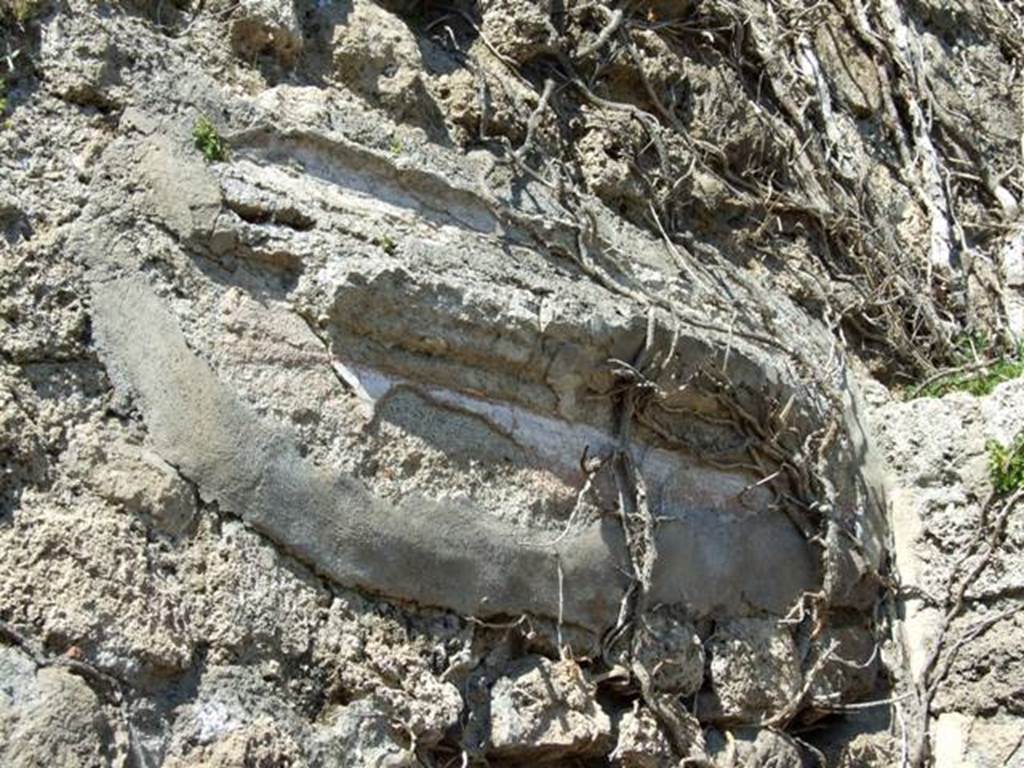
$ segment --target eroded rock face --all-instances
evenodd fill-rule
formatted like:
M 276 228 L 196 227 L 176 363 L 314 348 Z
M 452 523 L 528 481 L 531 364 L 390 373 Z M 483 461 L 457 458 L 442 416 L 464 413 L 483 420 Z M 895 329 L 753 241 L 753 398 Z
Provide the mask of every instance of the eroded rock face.
M 784 709 L 797 695 L 803 682 L 797 648 L 789 631 L 776 620 L 751 618 L 731 620 L 718 625 L 708 644 L 708 651 L 711 657 L 710 669 L 713 711 L 724 719 L 742 722 L 757 722 Z M 771 686 L 763 684 L 768 678 L 774 682 Z
M 491 694 L 490 716 L 491 720 L 490 745 L 496 756 L 521 760 L 540 761 L 601 755 L 607 753 L 611 739 L 611 722 L 595 698 L 595 691 L 578 665 L 570 661 L 555 662 L 539 657 L 525 659 L 514 665 L 494 684 Z
M 75 768 L 105 764 L 115 735 L 106 708 L 84 681 L 67 670 L 58 668 L 38 668 L 32 659 L 15 648 L 0 646 L 0 758 L 4 765 L 21 768 L 39 765 L 44 758 L 56 764 Z
M 77 479 L 103 500 L 132 514 L 142 516 L 158 531 L 172 535 L 182 535 L 193 522 L 197 508 L 194 488 L 156 453 L 144 447 L 120 441 L 120 435 L 89 432 L 73 442 L 73 456 L 67 456 L 68 462 L 78 462 Z M 95 465 L 105 465 L 105 472 L 95 472 Z
M 41 41 L 41 55 L 47 60 L 50 86 L 62 99 L 85 106 L 111 106 L 118 83 L 118 58 L 123 56 L 109 32 L 99 20 L 87 15 L 82 19 L 58 18 L 44 29 Z
M 556 49 L 557 32 L 552 21 L 552 2 L 548 0 L 529 0 L 525 2 L 511 2 L 507 0 L 490 0 L 481 7 L 483 19 L 482 33 L 495 42 L 496 52 L 520 64 L 541 55 L 553 53 Z
M 360 766 L 372 766 L 376 768 L 403 768 L 416 765 L 415 755 L 408 745 L 402 746 L 405 736 L 390 719 L 382 714 L 376 702 L 369 700 L 359 700 L 329 715 L 328 720 L 329 724 L 317 738 L 312 751 L 311 762 L 325 766 L 334 765 L 356 768 Z
M 911 680 L 920 685 L 946 671 L 935 686 L 930 746 L 937 767 L 974 762 L 978 764 L 1013 764 L 1013 753 L 1007 742 L 1007 730 L 1019 726 L 1024 685 L 1020 655 L 1022 623 L 1018 612 L 1019 554 L 1024 535 L 1019 513 L 1008 516 L 1003 542 L 990 552 L 987 542 L 1006 500 L 992 495 L 987 442 L 1007 444 L 1024 428 L 1024 412 L 1020 409 L 1024 388 L 1019 380 L 1002 384 L 986 397 L 978 398 L 962 393 L 901 403 L 880 401 L 872 414 L 893 475 L 893 514 L 895 547 L 901 575 L 915 595 L 906 601 L 906 618 L 901 628 Z M 941 627 L 946 595 L 956 594 L 976 567 L 978 576 L 966 584 L 962 609 L 943 633 Z M 932 668 L 928 662 L 939 643 L 942 650 Z
M 945 319 L 1016 308 L 1015 184 L 994 171 L 984 192 L 943 186 L 949 148 L 923 131 L 923 115 L 971 114 L 977 155 L 999 165 L 1020 120 L 1014 96 L 988 88 L 989 110 L 961 103 L 955 84 L 982 66 L 1010 74 L 1002 37 L 971 42 L 955 62 L 943 52 L 952 12 L 926 5 L 796 18 L 741 4 L 562 7 L 553 2 L 457 4 L 268 0 L 200 4 L 68 1 L 1 27 L 11 125 L 0 128 L 0 593 L 0 735 L 13 765 L 65 760 L 66 765 L 375 766 L 587 760 L 647 768 L 690 758 L 722 766 L 799 764 L 802 747 L 784 734 L 861 698 L 892 695 L 879 681 L 901 676 L 878 601 L 889 550 L 884 488 L 871 464 L 877 434 L 898 477 L 897 510 L 912 510 L 949 549 L 966 540 L 985 472 L 978 424 L 1008 435 L 1017 395 L 975 406 L 889 403 L 850 351 L 882 373 L 941 352 Z M 964 697 L 938 692 L 936 743 L 968 733 L 966 755 L 1013 727 L 1017 696 L 1007 624 L 950 667 Z M 829 733 L 831 755 L 893 755 L 885 724 L 860 734 L 851 714 Z M 1000 248 L 954 231 L 951 211 L 986 216 L 1000 210 Z M 924 261 L 944 289 L 939 312 L 915 270 L 894 288 L 902 252 Z M 1013 602 L 1013 569 L 1002 561 L 981 586 L 1001 606 Z M 226 158 L 203 158 L 191 134 L 201 116 L 221 134 Z M 1003 672 L 998 718 L 982 709 L 989 660 Z M 927 552 L 927 567 L 903 576 L 932 590 L 944 569 L 942 553 Z M 903 79 L 930 83 L 936 106 L 914 102 Z M 967 448 L 936 458 L 932 429 Z
M 232 17 L 230 32 L 232 46 L 239 56 L 251 60 L 263 54 L 270 54 L 284 64 L 291 64 L 301 51 L 303 44 L 302 30 L 293 0 L 243 0 L 236 8 L 230 9 Z
M 709 737 L 709 749 L 719 764 L 734 766 L 738 768 L 781 768 L 785 766 L 799 766 L 802 762 L 801 751 L 793 739 L 783 734 L 766 730 L 740 730 L 727 735 L 712 731 Z
M 615 749 L 610 756 L 616 764 L 626 768 L 669 768 L 676 765 L 677 760 L 671 745 L 656 719 L 649 711 L 636 706 L 633 710 L 624 713 L 618 724 L 618 737 Z
M 642 637 L 632 655 L 653 671 L 651 683 L 656 690 L 666 692 L 676 696 L 688 696 L 698 693 L 704 682 L 706 660 L 704 644 L 692 623 L 661 613 L 652 615 L 646 622 L 648 631 Z

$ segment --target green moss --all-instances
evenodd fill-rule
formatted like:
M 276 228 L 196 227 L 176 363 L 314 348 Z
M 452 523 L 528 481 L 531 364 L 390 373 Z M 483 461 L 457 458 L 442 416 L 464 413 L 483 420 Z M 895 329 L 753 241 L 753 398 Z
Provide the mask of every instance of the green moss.
M 212 123 L 205 116 L 199 118 L 194 125 L 192 134 L 195 146 L 208 162 L 221 162 L 227 160 L 228 152 L 226 144 Z
M 986 445 L 989 457 L 990 475 L 996 492 L 1005 494 L 1024 489 L 1024 431 L 1016 436 L 1009 446 L 1005 446 L 997 441 L 989 441 Z

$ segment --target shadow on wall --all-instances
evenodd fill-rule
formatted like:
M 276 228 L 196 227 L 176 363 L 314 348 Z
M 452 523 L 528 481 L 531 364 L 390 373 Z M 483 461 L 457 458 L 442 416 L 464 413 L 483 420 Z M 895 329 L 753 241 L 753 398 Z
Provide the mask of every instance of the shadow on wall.
M 846 475 L 835 473 L 840 482 L 844 479 L 853 485 L 851 497 L 863 499 L 863 508 L 855 517 L 856 523 L 863 529 L 856 531 L 858 541 L 863 545 L 866 555 L 876 571 L 883 573 L 888 564 L 886 560 L 890 535 L 888 515 L 889 503 L 885 476 L 869 430 L 862 417 L 864 405 L 855 381 L 851 381 L 849 371 L 844 369 L 841 391 L 848 393 L 846 406 L 845 422 L 853 452 L 850 464 L 860 470 Z

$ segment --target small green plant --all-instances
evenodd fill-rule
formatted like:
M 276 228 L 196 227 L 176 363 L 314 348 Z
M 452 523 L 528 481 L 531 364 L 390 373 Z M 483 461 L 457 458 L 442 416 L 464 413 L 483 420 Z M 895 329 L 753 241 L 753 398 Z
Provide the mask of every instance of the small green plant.
M 9 119 L 5 119 L 8 107 L 6 84 L 3 80 L 0 80 L 0 129 L 5 130 L 9 130 L 13 128 L 13 122 Z
M 388 149 L 393 156 L 398 157 L 404 152 L 404 145 L 401 139 L 397 135 L 393 135 Z
M 963 362 L 960 368 L 926 383 L 911 392 L 911 397 L 941 397 L 952 392 L 966 392 L 975 396 L 983 396 L 991 393 L 997 385 L 1006 381 L 1024 376 L 1024 343 L 1012 354 L 995 355 L 995 345 L 986 338 L 967 334 L 957 342 L 958 356 Z M 985 363 L 985 357 L 991 358 Z
M 953 374 L 923 387 L 917 392 L 917 397 L 940 397 L 951 392 L 962 391 L 977 396 L 983 396 L 991 393 L 998 384 L 1024 375 L 1024 360 L 1003 358 L 984 367 L 980 372 Z
M 989 459 L 990 474 L 995 491 L 1002 494 L 1009 493 L 1019 490 L 1024 490 L 1024 432 L 1020 432 L 1014 439 L 1008 447 L 994 440 L 990 440 L 986 445 Z
M 397 250 L 397 244 L 394 239 L 387 235 L 373 237 L 371 243 L 383 249 L 388 255 L 393 255 Z
M 227 146 L 215 127 L 206 117 L 202 116 L 195 123 L 192 134 L 195 146 L 209 163 L 226 161 L 228 153 Z
M 19 23 L 24 24 L 43 11 L 46 4 L 46 0 L 0 0 L 0 16 L 6 16 L 11 17 Z

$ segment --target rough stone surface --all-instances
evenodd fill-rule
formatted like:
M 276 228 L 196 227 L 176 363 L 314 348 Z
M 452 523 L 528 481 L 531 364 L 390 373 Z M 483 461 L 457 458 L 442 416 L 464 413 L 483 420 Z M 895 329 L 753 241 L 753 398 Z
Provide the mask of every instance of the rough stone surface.
M 87 684 L 80 678 L 61 668 L 38 668 L 30 657 L 13 648 L 0 647 L 0 762 L 12 768 L 30 768 L 41 764 L 44 759 L 56 765 L 78 768 L 103 764 L 107 759 L 114 732 L 104 706 Z
M 853 3 L 843 9 L 746 0 L 643 4 L 322 0 L 20 0 L 0 7 L 0 764 L 20 766 L 361 766 L 566 764 L 676 766 L 687 757 L 719 766 L 812 764 L 814 746 L 837 765 L 898 765 L 903 727 L 915 735 L 914 691 L 956 555 L 976 537 L 989 487 L 985 440 L 1007 441 L 1023 426 L 1020 381 L 983 398 L 900 399 L 895 386 L 955 363 L 963 339 L 1002 338 L 1021 330 L 1019 14 L 992 0 Z M 1002 549 L 969 592 L 951 638 L 1001 617 L 958 651 L 932 703 L 936 762 L 1014 765 L 1021 713 L 1019 515 L 1010 517 Z M 205 118 L 228 148 L 222 162 L 203 158 L 192 133 Z
M 617 725 L 617 740 L 615 748 L 610 757 L 614 764 L 627 768 L 673 768 L 678 762 L 670 743 L 655 718 L 649 710 L 640 708 L 639 703 L 623 714 Z
M 31 627 L 48 648 L 62 653 L 74 645 L 107 668 L 129 677 L 180 673 L 192 663 L 193 646 L 189 601 L 182 601 L 177 558 L 168 555 L 174 549 L 168 542 L 149 541 L 143 522 L 97 499 L 75 498 L 73 489 L 67 489 L 65 504 L 36 496 L 23 497 L 17 515 L 0 530 L 0 538 L 11 549 L 0 564 L 0 588 L 7 597 L 4 619 Z
M 803 682 L 797 649 L 790 630 L 775 619 L 733 619 L 719 623 L 707 645 L 711 693 L 709 700 L 712 713 L 723 719 L 744 722 L 756 722 L 777 714 L 797 696 Z M 764 680 L 773 680 L 773 685 L 766 686 Z
M 481 9 L 483 20 L 482 33 L 495 42 L 497 52 L 520 64 L 539 55 L 554 53 L 557 33 L 551 20 L 552 0 L 528 0 L 522 3 L 511 0 L 486 0 Z
M 310 762 L 316 765 L 358 768 L 365 766 L 372 768 L 410 768 L 416 765 L 415 753 L 407 745 L 403 746 L 406 737 L 390 718 L 384 716 L 373 700 L 359 700 L 327 715 L 326 724 L 314 738 Z
M 156 530 L 173 535 L 179 535 L 185 532 L 193 522 L 198 507 L 193 487 L 156 453 L 144 447 L 121 441 L 119 435 L 84 429 L 81 439 L 73 439 L 66 461 L 75 468 L 69 467 L 69 474 L 103 500 L 132 514 L 143 516 Z M 96 465 L 104 466 L 104 472 L 95 472 Z
M 59 97 L 75 104 L 84 105 L 111 106 L 115 99 L 118 82 L 118 60 L 121 54 L 108 29 L 97 19 L 87 16 L 79 21 L 60 16 L 46 26 L 42 36 L 39 54 L 49 75 L 51 86 Z
M 881 400 L 872 415 L 893 476 L 893 513 L 895 554 L 902 581 L 914 592 L 906 602 L 906 618 L 902 627 L 912 679 L 919 680 L 937 640 L 940 617 L 952 584 L 979 562 L 976 556 L 958 569 L 956 564 L 989 529 L 982 512 L 992 491 L 986 442 L 994 440 L 1007 445 L 1024 427 L 1024 383 L 1018 380 L 999 385 L 991 395 L 980 399 L 963 393 L 902 403 Z M 960 645 L 935 696 L 932 750 L 939 766 L 1005 764 L 1017 746 L 1007 746 L 1005 732 L 1024 727 L 1024 666 L 1021 655 L 1024 626 L 1019 612 L 993 623 L 993 618 L 1018 606 L 1021 583 L 1020 552 L 1024 542 L 1024 526 L 1019 511 L 1008 518 L 1005 540 L 966 592 L 963 609 L 948 630 L 939 664 L 946 665 L 950 648 Z M 960 644 L 960 639 L 987 626 L 974 640 Z
M 536 761 L 557 760 L 575 756 L 595 756 L 607 753 L 611 740 L 611 724 L 609 716 L 595 699 L 595 691 L 578 665 L 571 661 L 552 662 L 542 657 L 524 659 L 516 663 L 492 687 L 490 713 L 491 720 L 490 744 L 494 753 L 500 757 Z
M 437 109 L 427 91 L 423 73 L 424 57 L 419 40 L 404 21 L 370 0 L 343 0 L 329 8 L 330 17 L 329 28 L 333 29 L 329 47 L 335 76 L 371 103 L 380 106 L 401 121 L 429 128 Z
M 270 54 L 286 65 L 292 63 L 303 47 L 303 36 L 294 0 L 241 0 L 231 15 L 230 41 L 237 54 L 246 59 L 253 59 L 261 55 Z
M 708 747 L 716 765 L 729 766 L 733 768 L 787 768 L 804 764 L 800 748 L 793 739 L 783 734 L 764 729 L 760 730 L 741 729 L 727 732 L 710 731 L 708 738 Z
M 650 617 L 646 621 L 648 631 L 642 637 L 633 653 L 644 664 L 653 671 L 652 684 L 656 690 L 680 696 L 687 696 L 697 693 L 704 682 L 706 657 L 703 643 L 692 623 L 679 620 L 661 612 Z

